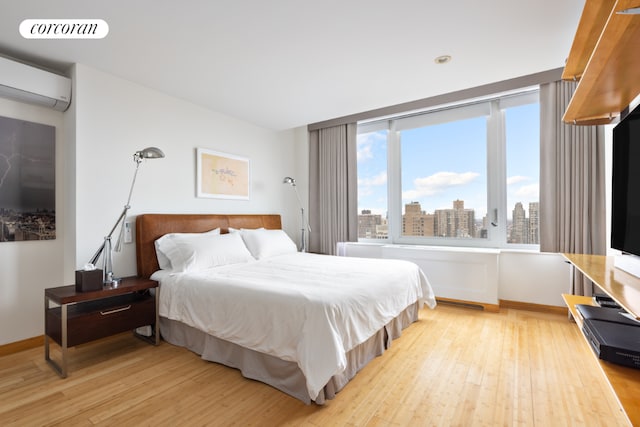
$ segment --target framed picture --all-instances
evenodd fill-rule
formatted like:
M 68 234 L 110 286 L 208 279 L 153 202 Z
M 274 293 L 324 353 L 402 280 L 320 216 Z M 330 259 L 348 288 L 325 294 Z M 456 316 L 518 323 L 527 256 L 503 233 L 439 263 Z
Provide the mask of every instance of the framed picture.
M 0 117 L 0 242 L 6 242 L 30 240 L 52 240 L 56 238 L 56 219 L 55 202 L 56 198 L 55 161 L 55 127 L 48 125 L 5 117 Z
M 201 148 L 197 148 L 197 197 L 210 198 L 221 198 L 228 199 L 249 200 L 250 192 L 250 164 L 249 159 L 242 157 Z

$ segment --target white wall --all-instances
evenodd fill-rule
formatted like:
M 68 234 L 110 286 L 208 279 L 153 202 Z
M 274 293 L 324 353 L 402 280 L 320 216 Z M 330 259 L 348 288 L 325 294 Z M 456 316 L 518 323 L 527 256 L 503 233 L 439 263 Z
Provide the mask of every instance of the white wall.
M 294 136 L 295 142 L 294 147 L 295 165 L 292 169 L 292 173 L 283 174 L 283 176 L 291 176 L 296 180 L 296 184 L 302 206 L 298 202 L 294 190 L 291 186 L 287 185 L 285 198 L 292 208 L 291 212 L 293 216 L 291 223 L 295 229 L 289 233 L 300 248 L 302 229 L 305 228 L 305 236 L 308 242 L 310 232 L 304 226 L 308 224 L 309 214 L 308 206 L 309 204 L 308 196 L 309 182 L 309 134 L 306 126 L 294 129 Z M 301 216 L 300 207 L 304 208 L 304 225 Z
M 41 107 L 29 105 L 0 98 L 0 116 L 7 117 L 55 126 L 56 146 L 55 178 L 56 182 L 56 240 L 43 241 L 0 242 L 0 345 L 43 334 L 43 312 L 44 288 L 63 283 L 63 275 L 65 236 L 65 218 L 68 213 L 64 208 L 65 192 L 65 176 L 64 172 L 67 167 L 64 156 L 66 148 L 63 113 Z
M 290 187 L 282 184 L 282 177 L 289 175 L 306 175 L 306 165 L 299 162 L 304 156 L 296 146 L 296 140 L 304 142 L 303 129 L 275 132 L 220 114 L 79 64 L 72 71 L 74 82 L 72 107 L 64 113 L 0 99 L 0 115 L 55 125 L 57 129 L 56 162 L 57 195 L 56 200 L 58 237 L 55 241 L 0 243 L 0 345 L 43 335 L 43 288 L 74 284 L 74 270 L 83 266 L 102 242 L 121 213 L 126 202 L 134 171 L 133 152 L 149 146 L 157 146 L 164 151 L 166 158 L 146 161 L 140 167 L 128 217 L 132 222 L 137 214 L 151 212 L 180 213 L 274 213 L 282 215 L 283 227 L 293 238 L 298 238 L 298 205 Z M 196 147 L 202 147 L 250 158 L 252 178 L 251 199 L 247 201 L 195 198 Z M 136 275 L 135 244 L 126 244 L 121 253 L 114 254 L 114 270 L 117 276 Z M 306 197 L 305 186 L 301 185 L 301 196 Z
M 150 146 L 156 146 L 163 150 L 166 158 L 146 161 L 140 166 L 129 213 L 130 222 L 139 213 L 155 212 L 176 213 L 274 213 L 282 215 L 283 227 L 292 237 L 296 236 L 296 201 L 282 182 L 284 175 L 297 173 L 293 131 L 279 132 L 270 131 L 171 97 L 158 92 L 81 65 L 76 65 L 75 73 L 76 95 L 74 99 L 76 111 L 76 178 L 76 268 L 82 267 L 93 254 L 116 221 L 126 202 L 135 167 L 132 156 L 135 151 Z M 201 147 L 250 158 L 252 182 L 249 201 L 196 198 L 196 147 Z M 121 253 L 114 254 L 114 273 L 118 276 L 135 275 L 135 244 L 126 244 Z
M 523 251 L 501 251 L 499 266 L 499 286 L 498 291 L 499 299 L 505 300 L 564 307 L 564 303 L 560 294 L 570 292 L 570 268 L 561 255 L 552 253 L 535 253 Z

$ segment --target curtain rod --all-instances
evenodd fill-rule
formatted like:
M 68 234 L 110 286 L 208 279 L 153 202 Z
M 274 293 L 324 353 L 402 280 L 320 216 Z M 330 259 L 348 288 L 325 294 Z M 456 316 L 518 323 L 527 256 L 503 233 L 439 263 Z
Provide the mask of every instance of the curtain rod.
M 453 103 L 521 88 L 557 81 L 561 79 L 563 68 L 554 69 L 528 75 L 444 94 L 390 106 L 314 123 L 308 125 L 308 131 L 312 131 L 330 127 L 388 116 L 396 115 L 416 110 L 425 109 L 445 104 Z
M 434 113 L 462 108 L 499 100 L 503 100 L 515 97 L 525 96 L 539 91 L 539 86 L 535 85 L 520 89 L 515 89 L 511 91 L 507 92 L 498 93 L 468 100 L 456 102 L 418 110 L 409 111 L 392 115 L 363 120 L 356 122 L 359 124 L 368 124 L 388 121 L 393 120 L 397 120 Z

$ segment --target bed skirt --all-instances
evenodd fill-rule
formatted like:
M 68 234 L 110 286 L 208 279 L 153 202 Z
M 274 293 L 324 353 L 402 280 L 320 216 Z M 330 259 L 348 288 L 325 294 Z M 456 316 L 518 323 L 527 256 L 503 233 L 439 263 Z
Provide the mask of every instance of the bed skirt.
M 383 354 L 385 350 L 390 347 L 392 341 L 401 335 L 402 330 L 418 319 L 419 305 L 417 302 L 408 307 L 395 318 L 366 341 L 346 353 L 347 365 L 345 371 L 331 378 L 317 397 L 312 400 L 307 390 L 305 377 L 295 362 L 286 361 L 270 355 L 251 350 L 230 342 L 214 337 L 188 325 L 164 317 L 160 317 L 160 329 L 163 339 L 171 344 L 187 348 L 197 354 L 203 359 L 239 369 L 244 377 L 265 383 L 306 403 L 324 404 L 326 400 L 331 399 L 372 359 Z

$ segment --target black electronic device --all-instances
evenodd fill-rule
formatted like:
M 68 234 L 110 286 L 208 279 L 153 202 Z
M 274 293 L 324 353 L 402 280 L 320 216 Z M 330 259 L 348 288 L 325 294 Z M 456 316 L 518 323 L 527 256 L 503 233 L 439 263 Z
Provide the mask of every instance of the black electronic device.
M 595 294 L 593 298 L 596 303 L 600 306 L 602 307 L 615 308 L 621 308 L 621 307 L 614 299 L 607 295 L 603 294 Z
M 640 327 L 618 323 L 592 319 L 585 319 L 582 330 L 590 345 L 599 358 L 608 362 L 635 368 L 640 369 Z
M 577 304 L 575 307 L 578 312 L 583 319 L 598 320 L 630 325 L 640 327 L 640 321 L 632 319 L 626 316 L 624 310 L 617 308 L 598 307 L 589 305 Z
M 624 117 L 613 129 L 612 184 L 611 246 L 611 247 L 626 253 L 640 256 L 640 199 L 637 192 L 640 187 L 640 140 L 640 105 Z
M 600 301 L 599 304 L 601 307 L 610 308 L 620 309 L 622 307 L 614 301 Z

